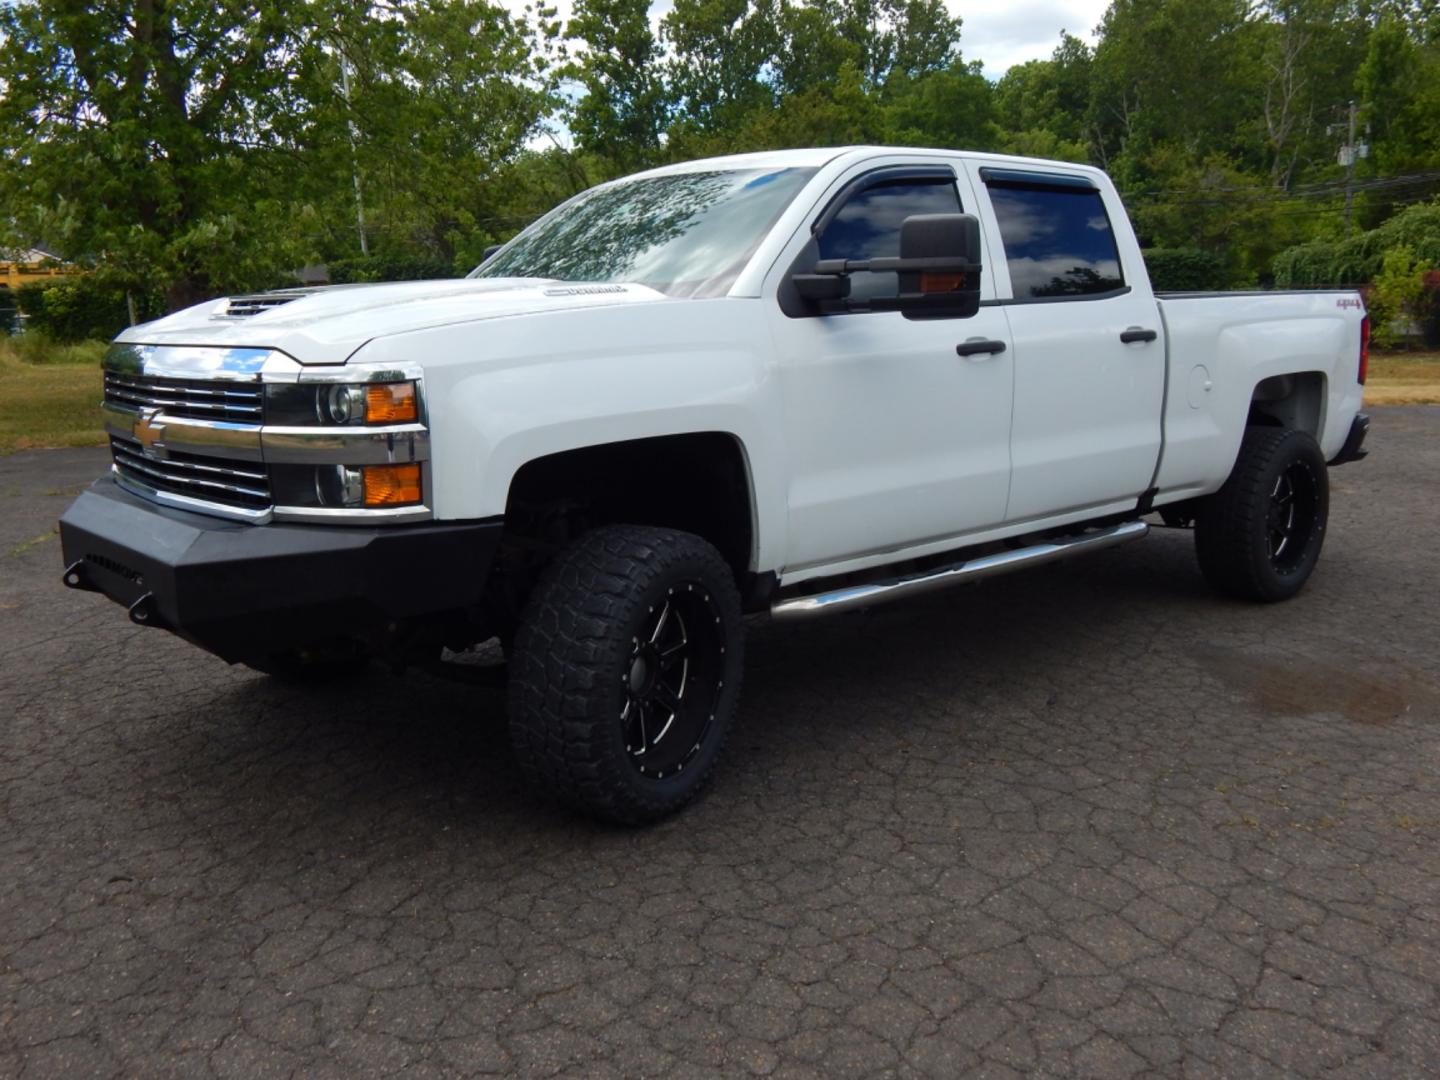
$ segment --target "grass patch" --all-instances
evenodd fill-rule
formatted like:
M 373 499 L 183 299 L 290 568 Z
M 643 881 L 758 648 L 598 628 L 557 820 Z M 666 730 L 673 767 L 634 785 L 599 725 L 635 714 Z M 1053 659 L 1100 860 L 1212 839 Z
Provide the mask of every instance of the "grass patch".
M 56 345 L 37 335 L 26 335 L 16 338 L 0 338 L 0 455 L 31 448 L 102 445 L 105 441 L 99 406 L 102 396 L 101 358 L 107 346 L 100 342 L 85 342 L 72 345 Z
M 1440 353 L 1372 353 L 1364 396 L 1366 405 L 1408 404 L 1440 404 Z
M 32 332 L 4 340 L 4 345 L 15 358 L 24 363 L 35 365 L 79 366 L 87 364 L 98 368 L 108 346 L 104 341 L 85 341 L 70 343 L 55 342 L 39 333 Z
M 21 556 L 30 550 L 58 536 L 58 524 L 51 531 L 23 542 L 10 550 L 7 557 L 16 558 Z

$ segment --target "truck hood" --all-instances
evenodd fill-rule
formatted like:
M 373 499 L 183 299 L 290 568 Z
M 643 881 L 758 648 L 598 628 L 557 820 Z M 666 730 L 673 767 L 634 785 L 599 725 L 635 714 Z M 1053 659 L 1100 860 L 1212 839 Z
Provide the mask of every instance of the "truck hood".
M 340 364 L 371 339 L 443 325 L 588 307 L 661 302 L 667 297 L 652 289 L 636 284 L 591 284 L 515 278 L 490 278 L 331 286 L 285 290 L 209 301 L 124 331 L 117 341 L 138 344 L 267 348 L 278 350 L 305 364 Z

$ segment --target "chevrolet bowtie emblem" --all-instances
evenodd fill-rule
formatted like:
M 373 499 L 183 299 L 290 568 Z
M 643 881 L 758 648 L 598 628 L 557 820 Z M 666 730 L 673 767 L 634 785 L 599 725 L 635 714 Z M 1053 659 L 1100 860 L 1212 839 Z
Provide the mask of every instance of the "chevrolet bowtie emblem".
M 162 440 L 166 426 L 157 420 L 161 410 L 154 408 L 145 408 L 140 411 L 132 426 L 132 436 L 147 452 L 153 454 L 164 449 Z

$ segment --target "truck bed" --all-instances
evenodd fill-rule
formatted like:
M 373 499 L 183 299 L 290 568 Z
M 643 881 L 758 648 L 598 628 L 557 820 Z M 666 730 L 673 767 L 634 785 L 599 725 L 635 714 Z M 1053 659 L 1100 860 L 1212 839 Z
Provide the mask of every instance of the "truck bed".
M 1295 290 L 1156 294 L 1167 335 L 1168 378 L 1164 416 L 1164 452 L 1156 483 L 1160 493 L 1157 504 L 1217 489 L 1231 469 L 1243 430 L 1234 420 L 1247 414 L 1257 382 L 1301 371 L 1294 424 L 1313 431 L 1327 459 L 1341 452 L 1364 392 L 1358 377 L 1363 299 L 1354 291 Z

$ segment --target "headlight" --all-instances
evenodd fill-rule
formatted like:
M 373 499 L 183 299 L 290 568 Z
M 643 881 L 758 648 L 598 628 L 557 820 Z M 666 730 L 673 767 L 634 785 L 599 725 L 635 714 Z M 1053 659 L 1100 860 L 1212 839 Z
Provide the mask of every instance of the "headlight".
M 348 424 L 352 422 L 360 422 L 365 418 L 366 388 L 359 386 L 337 384 L 324 389 L 323 392 L 317 392 L 317 417 L 319 423 Z
M 325 383 L 269 384 L 266 388 L 265 421 L 267 425 L 286 426 L 393 424 L 419 422 L 418 397 L 414 380 L 390 383 L 350 384 Z
M 335 466 L 320 466 L 315 468 L 315 488 L 318 504 L 323 507 L 356 507 L 364 505 L 364 477 L 361 467 L 339 465 Z
M 344 465 L 323 464 L 315 465 L 282 464 L 271 467 L 271 488 L 277 503 L 288 507 L 330 509 L 369 509 L 414 506 L 423 502 L 422 466 L 418 463 L 402 464 Z

